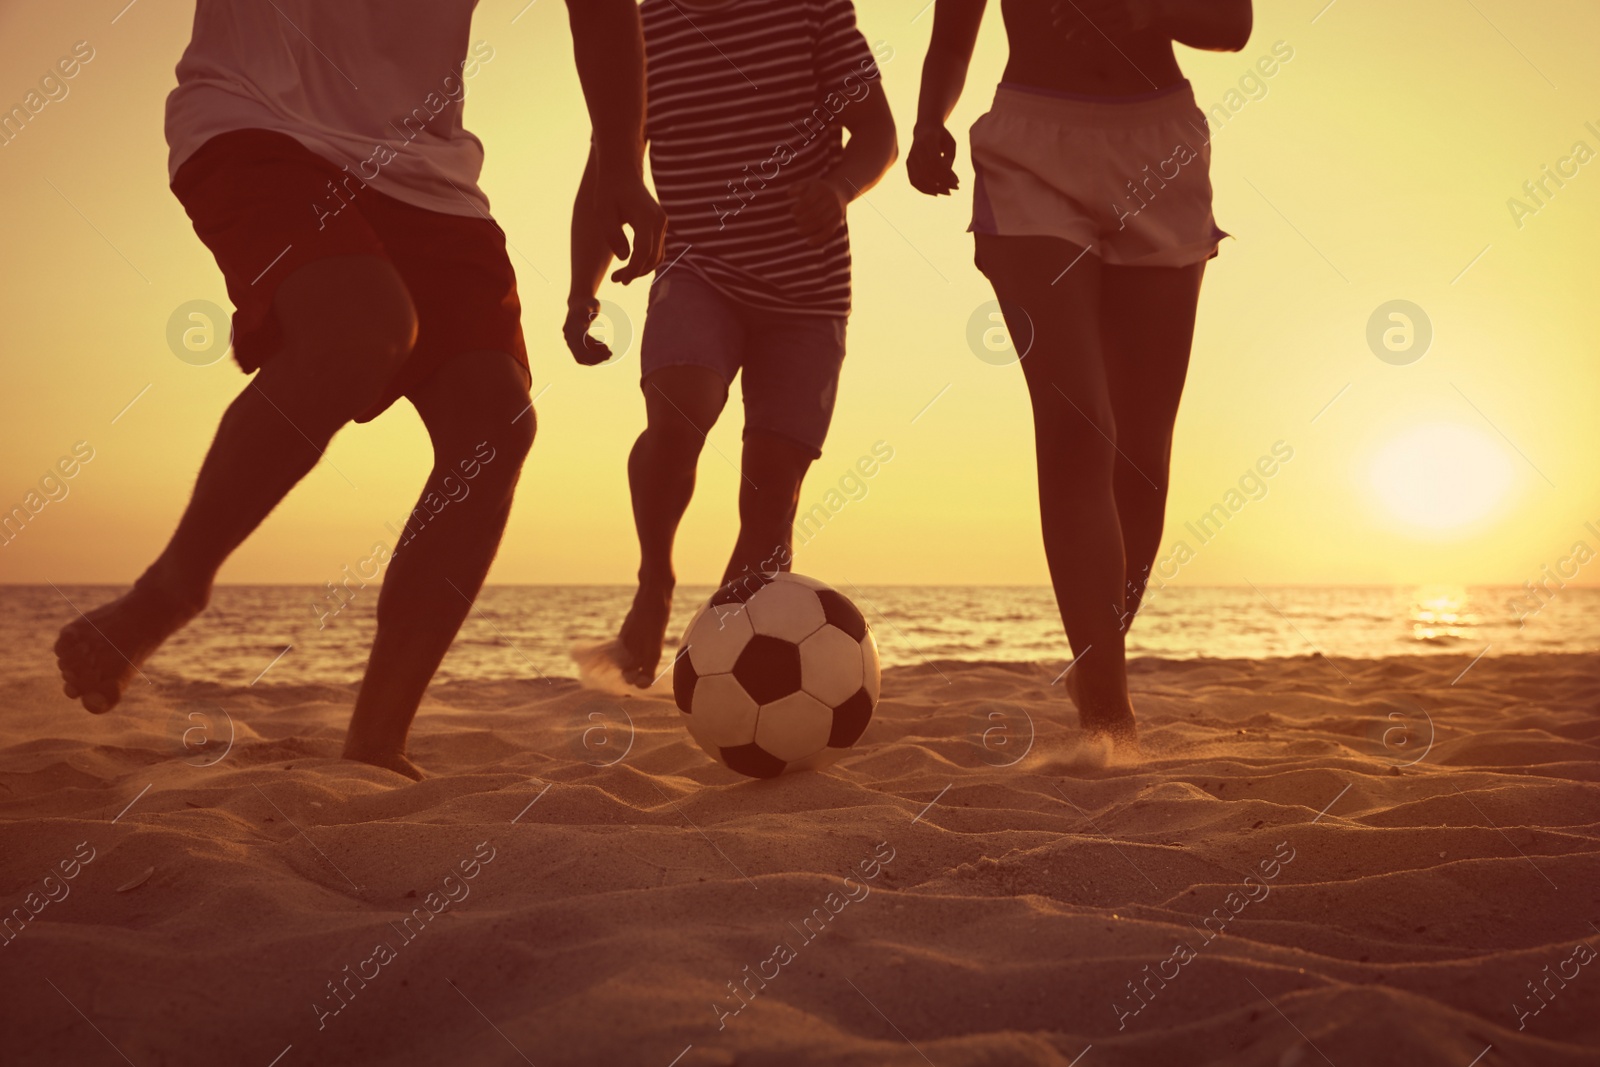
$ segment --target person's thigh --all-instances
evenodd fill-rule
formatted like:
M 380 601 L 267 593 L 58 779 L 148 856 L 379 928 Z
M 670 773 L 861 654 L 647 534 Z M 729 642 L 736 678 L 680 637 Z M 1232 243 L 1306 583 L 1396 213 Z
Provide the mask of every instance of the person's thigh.
M 1096 256 L 1065 240 L 1046 237 L 1013 237 L 978 234 L 978 264 L 993 285 L 1026 378 L 1034 408 L 1036 437 L 1072 448 L 1087 472 L 1096 460 L 1108 461 L 1115 447 L 1116 425 L 1110 401 L 1100 315 L 1103 268 Z
M 641 340 L 641 388 L 646 400 L 648 424 L 653 431 L 674 436 L 690 434 L 702 441 L 720 415 L 731 384 L 744 362 L 746 339 L 744 326 L 732 301 L 704 279 L 690 271 L 681 269 L 658 276 L 651 288 L 646 319 Z
M 171 187 L 221 269 L 235 309 L 232 324 L 233 354 L 243 370 L 254 371 L 285 355 L 298 362 L 292 373 L 335 377 L 349 370 L 358 375 L 387 374 L 404 358 L 415 336 L 416 320 L 410 297 L 385 245 L 362 210 L 369 202 L 352 186 L 349 203 L 328 193 L 329 184 L 348 178 L 339 169 L 284 134 L 246 128 L 214 136 L 180 167 Z M 341 207 L 336 211 L 312 209 L 328 198 Z
M 745 410 L 744 440 L 749 444 L 763 438 L 776 439 L 778 455 L 796 451 L 810 462 L 821 455 L 835 407 L 841 369 L 846 349 L 846 320 L 844 316 L 773 313 L 747 308 L 744 313 L 747 339 L 741 391 Z
M 315 380 L 336 377 L 344 373 L 390 375 L 404 360 L 416 338 L 416 314 L 404 281 L 386 256 L 355 254 L 315 260 L 299 266 L 276 288 L 273 311 L 280 345 L 263 367 L 263 373 L 273 374 L 292 366 L 295 374 Z
M 400 372 L 391 381 L 384 397 L 357 421 L 368 421 L 401 395 L 410 396 L 417 387 L 464 354 L 492 352 L 508 355 L 519 368 L 522 380 L 517 392 L 524 392 L 531 377 L 521 325 L 521 308 L 515 272 L 508 256 L 505 235 L 491 219 L 477 215 L 458 215 L 425 210 L 367 189 L 357 203 L 379 236 L 416 305 L 418 326 L 415 346 Z M 473 377 L 482 371 L 468 369 L 462 376 Z
M 697 444 L 703 441 L 720 416 L 728 397 L 728 384 L 717 371 L 695 364 L 676 364 L 658 368 L 650 373 L 643 382 L 648 424 L 652 430 L 668 436 L 685 438 Z
M 1134 267 L 1107 265 L 1103 271 L 1100 318 L 1110 397 L 1117 424 L 1123 430 L 1122 445 L 1130 451 L 1141 447 L 1149 436 L 1160 438 L 1150 446 L 1164 452 L 1164 439 L 1170 435 L 1186 379 L 1193 339 L 1198 298 L 1205 263 L 1179 267 Z
M 686 366 L 701 368 L 718 376 L 726 389 L 737 375 L 744 360 L 745 332 L 735 303 L 705 279 L 687 269 L 680 268 L 658 276 L 652 284 L 640 345 L 641 386 L 648 395 L 651 381 L 663 369 Z

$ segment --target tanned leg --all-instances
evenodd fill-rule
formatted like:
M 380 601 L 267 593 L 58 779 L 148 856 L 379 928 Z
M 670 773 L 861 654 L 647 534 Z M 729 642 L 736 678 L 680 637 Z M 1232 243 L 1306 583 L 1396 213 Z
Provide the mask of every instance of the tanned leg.
M 300 268 L 278 288 L 274 306 L 285 342 L 226 411 L 198 476 L 190 502 L 168 546 L 123 597 L 88 612 L 63 628 L 54 647 L 67 694 L 93 713 L 104 713 L 116 705 L 144 662 L 164 641 L 206 607 L 216 574 L 227 557 L 317 463 L 337 430 L 375 401 L 415 339 L 415 316 L 402 281 L 387 261 L 370 255 L 316 261 Z
M 344 744 L 343 757 L 386 767 L 417 780 L 425 775 L 405 755 L 408 733 L 423 694 L 471 608 L 500 545 L 520 471 L 534 440 L 535 416 L 528 402 L 527 379 L 519 364 L 503 352 L 466 353 L 448 362 L 410 395 L 434 444 L 434 466 L 384 577 L 378 603 L 378 630 Z
M 1058 605 L 1075 658 L 1069 681 L 1084 729 L 1131 741 L 1136 733 L 1127 686 L 1123 621 L 1126 561 L 1113 479 L 1118 431 L 1110 403 L 1100 325 L 1102 270 L 1098 257 L 1089 254 L 1076 262 L 1082 248 L 1054 238 L 978 236 L 979 258 L 996 291 L 1013 337 L 1033 337 L 1022 363 L 1034 414 L 1041 519 L 1046 554 Z
M 715 372 L 703 367 L 686 365 L 662 367 L 649 375 L 644 386 L 648 422 L 630 454 L 628 469 L 633 510 L 641 555 L 638 592 L 620 630 L 615 651 L 625 682 L 646 689 L 656 677 L 671 611 L 675 579 L 672 556 L 676 532 L 694 492 L 697 463 L 707 435 L 727 402 L 727 384 Z
M 812 462 L 810 453 L 772 434 L 750 433 L 744 442 L 739 507 L 741 524 L 740 533 L 722 581 L 725 586 L 753 576 L 791 570 L 793 529 L 802 481 Z
M 1142 602 L 1160 544 L 1168 488 L 1173 429 L 1186 377 L 1193 337 L 1197 304 L 1204 263 L 1178 268 L 1104 267 L 1101 298 L 1102 342 L 1119 449 L 1114 476 L 1114 490 L 1123 533 L 1126 562 L 1126 609 L 1130 625 Z

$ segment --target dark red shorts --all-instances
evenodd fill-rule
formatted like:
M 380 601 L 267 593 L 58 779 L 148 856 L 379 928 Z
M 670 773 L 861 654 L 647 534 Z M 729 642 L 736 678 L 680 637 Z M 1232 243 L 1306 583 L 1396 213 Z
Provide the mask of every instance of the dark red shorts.
M 240 368 L 252 373 L 274 354 L 283 341 L 273 305 L 277 286 L 306 263 L 337 256 L 376 255 L 391 263 L 405 283 L 417 315 L 418 331 L 414 349 L 377 404 L 356 421 L 368 422 L 458 354 L 479 351 L 506 351 L 526 369 L 528 362 L 520 321 L 520 304 L 503 231 L 487 217 L 446 214 L 413 206 L 380 193 L 285 134 L 246 128 L 219 135 L 206 142 L 178 170 L 171 187 L 222 270 L 233 305 L 233 351 Z

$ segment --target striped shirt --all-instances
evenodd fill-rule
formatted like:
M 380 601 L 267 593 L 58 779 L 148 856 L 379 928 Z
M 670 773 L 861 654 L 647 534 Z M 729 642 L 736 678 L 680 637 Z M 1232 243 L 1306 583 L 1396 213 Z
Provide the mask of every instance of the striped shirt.
M 871 50 L 858 30 L 851 0 L 734 0 L 714 8 L 689 0 L 643 0 L 641 11 L 646 45 L 648 102 L 646 130 L 655 189 L 669 220 L 662 270 L 688 268 L 727 295 L 754 308 L 842 316 L 850 311 L 850 253 L 847 227 L 841 226 L 822 247 L 812 247 L 797 233 L 788 192 L 799 183 L 825 176 L 839 161 L 843 148 L 841 112 L 873 90 L 879 73 Z

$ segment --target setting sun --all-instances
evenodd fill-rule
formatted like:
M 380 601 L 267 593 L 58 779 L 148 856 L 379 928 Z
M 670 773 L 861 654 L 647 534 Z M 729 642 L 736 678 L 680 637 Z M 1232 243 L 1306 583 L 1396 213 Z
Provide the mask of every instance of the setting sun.
M 1380 449 L 1371 469 L 1372 485 L 1387 510 L 1406 524 L 1438 532 L 1459 531 L 1489 516 L 1505 499 L 1514 482 L 1514 468 L 1506 446 L 1485 433 L 1459 424 L 1440 423 L 1418 426 L 1397 436 Z

